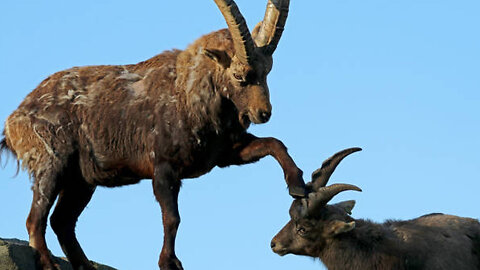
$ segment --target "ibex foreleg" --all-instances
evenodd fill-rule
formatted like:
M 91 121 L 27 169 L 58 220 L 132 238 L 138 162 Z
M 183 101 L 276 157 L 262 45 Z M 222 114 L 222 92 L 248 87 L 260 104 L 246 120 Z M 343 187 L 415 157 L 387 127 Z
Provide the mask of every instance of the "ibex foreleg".
M 235 146 L 230 162 L 230 164 L 240 165 L 255 162 L 264 157 L 270 155 L 275 158 L 283 169 L 285 180 L 288 186 L 290 195 L 294 197 L 305 197 L 305 186 L 303 178 L 303 173 L 297 166 L 287 151 L 287 149 L 283 143 L 279 140 L 271 137 L 265 138 L 259 138 L 251 134 L 247 134 L 241 144 Z
M 180 223 L 180 217 L 178 209 L 178 196 L 181 183 L 173 169 L 167 162 L 155 165 L 155 169 L 153 181 L 153 188 L 154 194 L 161 207 L 164 232 L 164 241 L 158 264 L 161 270 L 183 270 L 181 263 L 175 255 L 175 241 L 178 227 Z

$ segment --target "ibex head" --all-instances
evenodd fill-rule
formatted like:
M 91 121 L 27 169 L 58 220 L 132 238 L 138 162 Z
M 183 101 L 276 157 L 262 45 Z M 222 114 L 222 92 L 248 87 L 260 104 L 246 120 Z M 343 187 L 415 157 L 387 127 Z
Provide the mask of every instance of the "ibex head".
M 272 240 L 271 245 L 273 251 L 282 256 L 291 253 L 299 255 L 305 255 L 313 257 L 318 257 L 321 251 L 331 238 L 350 231 L 355 228 L 355 221 L 349 216 L 355 204 L 355 201 L 346 201 L 330 205 L 326 205 L 334 196 L 343 191 L 349 190 L 362 191 L 357 186 L 346 184 L 334 184 L 326 187 L 327 182 L 337 166 L 345 157 L 354 152 L 360 151 L 360 148 L 349 148 L 337 153 L 323 162 L 322 167 L 312 174 L 312 181 L 306 184 L 310 191 L 307 197 L 303 199 L 298 199 L 293 202 L 290 209 L 290 213 L 291 219 Z
M 272 55 L 276 48 L 282 34 L 288 13 L 289 5 L 289 0 L 269 0 L 266 9 L 264 20 L 257 25 L 252 33 L 248 29 L 246 22 L 233 0 L 214 0 L 224 17 L 228 26 L 228 30 L 221 30 L 202 37 L 189 47 L 189 51 L 197 56 L 207 57 L 208 71 L 215 71 L 211 75 L 214 86 L 222 95 L 232 101 L 237 109 L 240 122 L 246 128 L 250 122 L 259 124 L 267 122 L 270 118 L 272 109 L 267 82 L 267 75 L 272 67 Z

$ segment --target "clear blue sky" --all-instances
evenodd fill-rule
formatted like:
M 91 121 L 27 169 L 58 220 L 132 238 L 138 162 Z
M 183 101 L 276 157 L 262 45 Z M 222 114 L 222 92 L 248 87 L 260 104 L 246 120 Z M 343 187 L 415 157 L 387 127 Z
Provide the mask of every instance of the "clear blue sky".
M 251 127 L 250 131 L 259 136 L 274 136 L 282 140 L 308 179 L 310 174 L 328 156 L 346 147 L 361 146 L 364 150 L 349 157 L 332 177 L 332 182 L 347 182 L 363 187 L 364 193 L 346 192 L 334 200 L 356 199 L 358 203 L 352 216 L 380 221 L 390 218 L 406 219 L 432 212 L 441 212 L 479 218 L 480 162 L 480 2 L 476 0 L 332 1 L 292 1 L 286 30 L 274 57 L 275 63 L 269 79 L 274 114 L 269 123 Z M 28 93 L 50 74 L 73 66 L 136 63 L 172 48 L 182 49 L 202 35 L 226 26 L 213 1 L 45 1 L 31 1 L 3 1 L 0 5 L 0 118 L 2 123 Z M 253 165 L 217 169 L 197 179 L 184 181 L 179 200 L 182 219 L 177 240 L 177 253 L 186 269 L 322 269 L 321 262 L 291 255 L 280 257 L 270 251 L 270 239 L 288 220 L 288 209 L 290 202 L 280 167 L 269 157 Z M 160 209 L 153 196 L 150 179 L 140 184 L 113 189 L 99 188 L 77 224 L 77 233 L 88 258 L 123 269 L 155 269 L 163 237 Z M 30 181 L 24 172 L 14 179 L 15 163 L 11 160 L 0 173 L 0 237 L 27 239 L 25 224 L 31 201 Z M 263 17 L 266 1 L 236 0 L 251 28 Z M 63 254 L 53 233 L 48 227 L 47 242 L 54 255 Z

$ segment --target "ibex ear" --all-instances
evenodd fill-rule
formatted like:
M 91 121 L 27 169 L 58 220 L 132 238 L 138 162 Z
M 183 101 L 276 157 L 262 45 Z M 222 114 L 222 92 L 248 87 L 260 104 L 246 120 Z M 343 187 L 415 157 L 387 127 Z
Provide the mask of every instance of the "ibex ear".
M 347 200 L 349 201 L 345 201 L 334 204 L 333 205 L 342 209 L 348 214 L 351 215 L 356 202 L 354 201 L 356 200 Z
M 335 236 L 339 234 L 348 232 L 354 229 L 355 227 L 355 221 L 349 222 L 348 223 L 343 221 L 335 220 L 330 224 L 328 234 L 331 237 Z
M 231 63 L 231 59 L 229 55 L 224 51 L 222 50 L 208 49 L 204 49 L 204 51 L 203 51 L 206 56 L 210 58 L 216 62 L 224 68 L 228 68 L 229 67 Z

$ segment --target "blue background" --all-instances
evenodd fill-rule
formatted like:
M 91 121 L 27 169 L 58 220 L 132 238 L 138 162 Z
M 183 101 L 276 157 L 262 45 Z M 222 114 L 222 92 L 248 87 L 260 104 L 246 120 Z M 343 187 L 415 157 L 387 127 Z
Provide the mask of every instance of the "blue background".
M 478 218 L 480 214 L 478 191 L 480 187 L 480 15 L 480 2 L 475 0 L 333 1 L 292 1 L 287 26 L 274 58 L 275 63 L 269 78 L 273 115 L 269 123 L 250 127 L 250 131 L 259 136 L 275 136 L 284 142 L 308 180 L 311 172 L 333 153 L 346 147 L 359 146 L 365 150 L 346 159 L 333 176 L 331 182 L 348 182 L 362 187 L 364 193 L 346 192 L 335 198 L 334 202 L 349 199 L 358 200 L 353 217 L 371 219 L 379 222 L 389 218 L 407 219 L 431 212 L 441 212 Z M 182 49 L 202 35 L 227 26 L 213 1 L 88 1 L 3 1 L 0 5 L 0 118 L 3 122 L 28 93 L 50 74 L 73 66 L 136 63 L 172 48 Z M 197 179 L 184 181 L 179 200 L 182 219 L 177 240 L 177 254 L 187 269 L 321 269 L 321 261 L 291 255 L 281 257 L 271 252 L 269 245 L 271 239 L 288 219 L 288 208 L 291 203 L 280 168 L 273 158 L 268 157 L 252 165 L 217 169 Z M 99 188 L 77 224 L 77 233 L 88 258 L 122 269 L 156 269 L 163 238 L 160 209 L 154 198 L 149 179 L 136 185 L 111 189 Z M 28 239 L 25 224 L 31 201 L 31 182 L 24 171 L 15 179 L 15 162 L 10 161 L 0 173 L 0 237 Z M 266 1 L 236 0 L 251 29 L 263 17 Z M 54 233 L 47 228 L 47 242 L 54 255 L 62 254 Z

